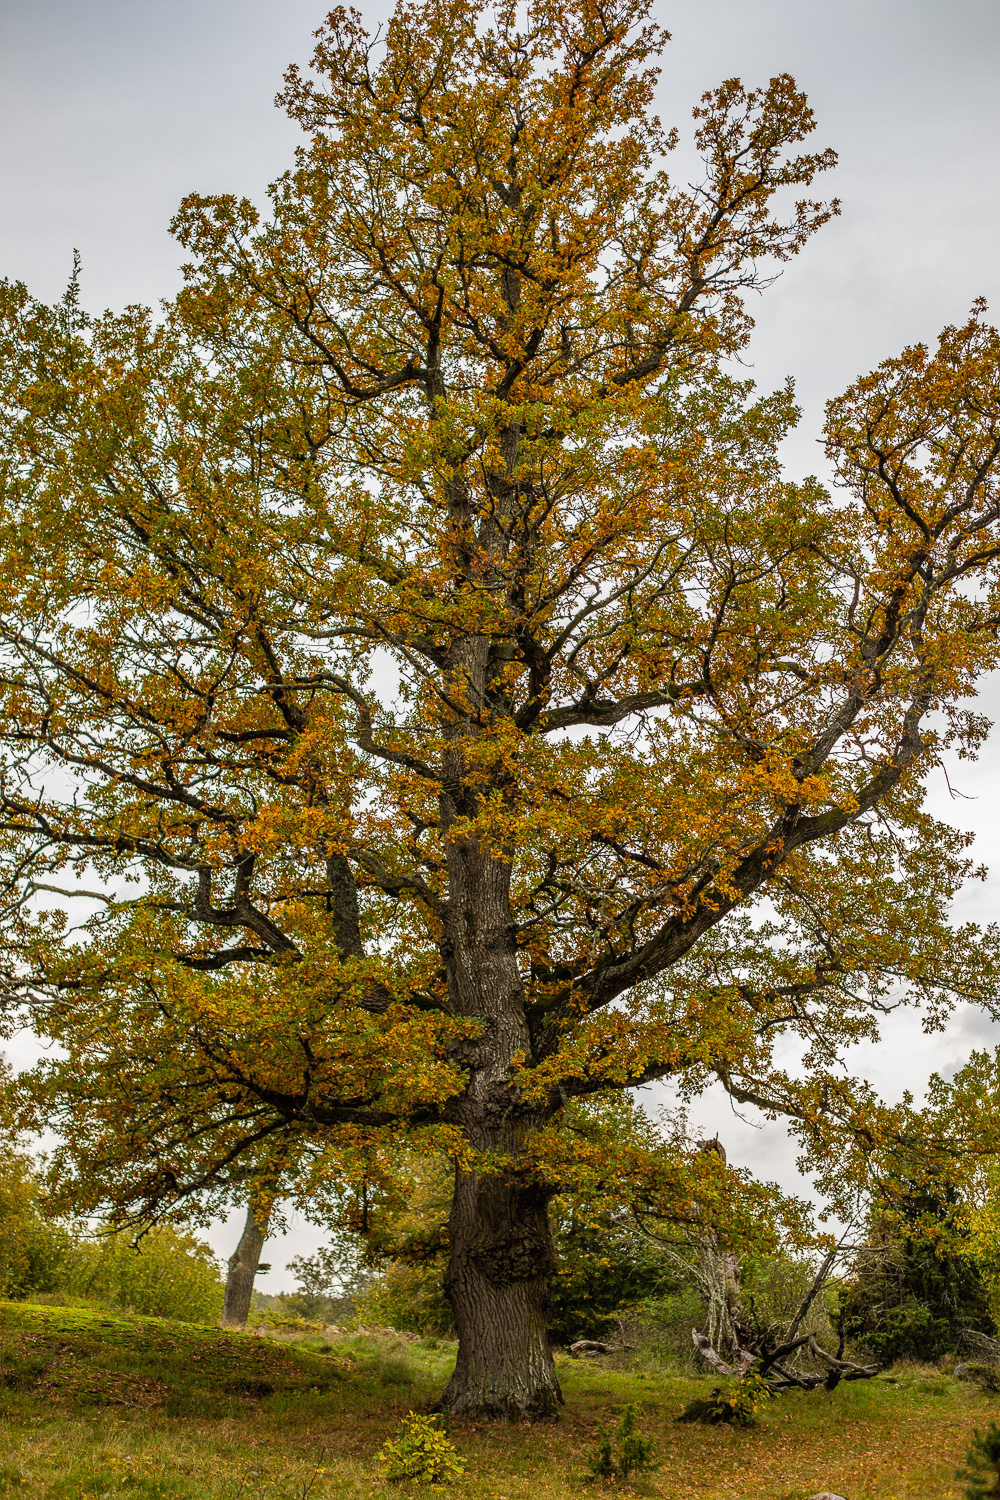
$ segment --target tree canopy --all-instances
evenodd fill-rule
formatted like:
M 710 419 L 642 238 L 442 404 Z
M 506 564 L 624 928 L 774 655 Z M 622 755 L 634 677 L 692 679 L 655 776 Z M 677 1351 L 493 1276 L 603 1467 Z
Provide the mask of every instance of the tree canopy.
M 886 361 L 830 405 L 824 439 L 838 488 L 784 476 L 778 446 L 798 416 L 790 389 L 759 396 L 731 367 L 752 330 L 745 301 L 837 208 L 804 195 L 834 154 L 797 152 L 815 121 L 788 75 L 753 90 L 728 79 L 694 111 L 703 181 L 678 188 L 664 165 L 675 139 L 651 113 L 661 32 L 641 0 L 535 0 L 526 8 L 404 2 L 375 39 L 354 12 L 333 10 L 319 33 L 311 77 L 289 71 L 282 102 L 306 134 L 294 167 L 272 186 L 268 214 L 228 196 L 185 199 L 173 227 L 190 258 L 183 292 L 161 310 L 84 315 L 76 285 L 52 308 L 15 283 L 2 288 L 0 614 L 7 984 L 65 1053 L 36 1071 L 36 1106 L 62 1132 L 57 1164 L 80 1202 L 134 1220 L 286 1184 L 314 1203 L 329 1182 L 379 1173 L 404 1138 L 457 1163 L 448 1288 L 460 1331 L 459 1369 L 446 1400 L 457 1409 L 544 1415 L 559 1398 L 543 1331 L 552 1256 L 546 1199 L 582 1162 L 561 1120 L 571 1099 L 672 1077 L 691 1093 L 718 1078 L 735 1099 L 790 1116 L 819 1146 L 836 1125 L 871 1144 L 881 1127 L 878 1104 L 834 1066 L 889 1003 L 926 1002 L 932 1025 L 956 994 L 988 1003 L 996 981 L 996 937 L 949 924 L 950 899 L 971 870 L 965 837 L 926 813 L 923 780 L 945 751 L 973 754 L 987 728 L 965 702 L 996 659 L 1000 338 L 977 306 L 966 323 Z M 691 1212 L 707 1163 L 682 1156 L 664 1193 Z M 802 1067 L 781 1066 L 774 1044 L 798 1037 Z M 72 928 L 60 912 L 87 891 L 92 913 Z

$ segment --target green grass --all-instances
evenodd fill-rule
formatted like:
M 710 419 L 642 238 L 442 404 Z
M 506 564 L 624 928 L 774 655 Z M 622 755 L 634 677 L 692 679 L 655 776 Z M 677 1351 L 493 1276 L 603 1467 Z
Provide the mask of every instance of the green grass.
M 328 1500 L 429 1494 L 419 1487 L 392 1486 L 379 1476 L 374 1456 L 408 1409 L 426 1409 L 440 1392 L 455 1354 L 447 1343 L 361 1336 L 289 1344 L 151 1318 L 134 1318 L 79 1309 L 0 1304 L 0 1496 L 40 1500 Z M 800 1500 L 828 1488 L 857 1500 L 958 1500 L 963 1488 L 953 1477 L 975 1427 L 1000 1414 L 1000 1399 L 983 1396 L 934 1369 L 911 1369 L 825 1393 L 787 1395 L 770 1403 L 761 1427 L 747 1431 L 679 1425 L 673 1419 L 691 1396 L 708 1391 L 711 1381 L 670 1375 L 648 1359 L 623 1369 L 559 1358 L 567 1408 L 560 1424 L 522 1428 L 456 1421 L 451 1434 L 469 1469 L 451 1493 L 489 1500 L 560 1500 L 570 1495 L 630 1494 L 676 1500 Z M 660 1466 L 625 1489 L 583 1478 L 599 1425 L 612 1423 L 626 1402 L 636 1403 L 642 1426 L 656 1441 Z

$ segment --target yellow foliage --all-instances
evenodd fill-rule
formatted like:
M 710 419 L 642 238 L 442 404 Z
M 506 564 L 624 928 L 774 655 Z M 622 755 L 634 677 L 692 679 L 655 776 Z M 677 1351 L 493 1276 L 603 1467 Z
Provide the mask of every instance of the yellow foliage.
M 799 151 L 816 122 L 787 74 L 756 90 L 728 79 L 694 110 L 701 185 L 677 188 L 663 166 L 676 137 L 652 114 L 656 59 L 666 40 L 643 0 L 533 0 L 527 5 L 401 0 L 381 40 L 352 11 L 333 9 L 318 34 L 311 75 L 290 69 L 282 101 L 305 135 L 293 167 L 272 186 L 267 214 L 233 196 L 187 197 L 173 225 L 188 260 L 184 290 L 156 316 L 141 307 L 88 318 L 74 285 L 50 308 L 13 283 L 0 288 L 1 843 L 14 888 L 2 973 L 38 1028 L 61 1048 L 22 1085 L 25 1123 L 59 1125 L 53 1176 L 66 1201 L 131 1220 L 193 1201 L 205 1211 L 284 1184 L 321 1212 L 337 1184 L 388 1182 L 403 1150 L 451 1155 L 470 1194 L 509 1194 L 502 1214 L 534 1224 L 529 1258 L 545 1265 L 544 1199 L 570 1164 L 559 1136 L 567 1102 L 672 1077 L 689 1096 L 718 1079 L 735 1100 L 794 1120 L 820 1172 L 862 1180 L 870 1151 L 902 1126 L 836 1058 L 876 1028 L 888 998 L 926 1005 L 936 1025 L 956 994 L 988 1002 L 1000 972 L 997 934 L 951 928 L 950 902 L 971 871 L 966 837 L 924 811 L 924 778 L 946 753 L 974 754 L 986 730 L 966 703 L 996 659 L 1000 592 L 1000 338 L 977 304 L 967 322 L 885 361 L 830 405 L 824 437 L 840 488 L 784 477 L 779 446 L 798 416 L 790 388 L 763 396 L 728 373 L 752 326 L 744 301 L 838 209 L 808 195 L 834 153 Z M 699 1162 L 678 1166 L 677 1213 L 689 1213 Z M 780 1065 L 779 1038 L 800 1042 L 801 1066 Z M 88 899 L 82 932 L 63 912 Z

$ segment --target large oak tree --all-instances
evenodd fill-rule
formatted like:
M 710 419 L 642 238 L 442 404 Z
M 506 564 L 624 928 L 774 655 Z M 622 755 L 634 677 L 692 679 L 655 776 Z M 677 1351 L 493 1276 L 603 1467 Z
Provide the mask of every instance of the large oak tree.
M 753 91 L 727 80 L 695 110 L 704 179 L 683 189 L 665 175 L 671 139 L 650 112 L 661 34 L 642 0 L 530 0 L 529 6 L 403 2 L 381 38 L 338 9 L 319 32 L 312 76 L 289 72 L 283 101 L 307 135 L 294 168 L 273 186 L 268 217 L 232 197 L 187 199 L 175 227 L 191 258 L 184 292 L 162 310 L 85 318 L 74 289 L 52 309 L 10 284 L 2 295 L 2 825 L 8 870 L 7 985 L 63 1050 L 35 1075 L 35 1097 L 62 1132 L 61 1169 L 81 1202 L 133 1219 L 291 1184 L 304 1197 L 381 1170 L 399 1148 L 447 1151 L 456 1163 L 447 1284 L 461 1342 L 445 1405 L 462 1412 L 545 1416 L 561 1399 L 544 1328 L 553 1254 L 546 1204 L 577 1150 L 562 1122 L 573 1098 L 671 1077 L 692 1092 L 712 1081 L 826 1139 L 832 1125 L 873 1140 L 878 1107 L 836 1069 L 839 1048 L 873 1031 L 886 1004 L 988 995 L 996 970 L 992 938 L 950 929 L 947 906 L 968 869 L 964 839 L 923 810 L 923 778 L 948 746 L 971 752 L 985 729 L 961 704 L 994 660 L 1000 527 L 1000 339 L 981 316 L 885 363 L 831 405 L 825 439 L 841 488 L 783 478 L 777 447 L 796 415 L 789 391 L 761 398 L 731 372 L 752 326 L 743 302 L 834 210 L 802 195 L 833 153 L 796 154 L 814 119 L 787 75 Z M 65 927 L 49 893 L 91 891 L 84 930 Z M 774 1060 L 778 1037 L 801 1039 L 794 1071 Z

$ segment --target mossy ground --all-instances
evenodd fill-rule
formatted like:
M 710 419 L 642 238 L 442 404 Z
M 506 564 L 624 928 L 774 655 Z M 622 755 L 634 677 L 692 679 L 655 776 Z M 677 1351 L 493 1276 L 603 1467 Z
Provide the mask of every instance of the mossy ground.
M 428 1407 L 442 1388 L 455 1352 L 445 1343 L 366 1336 L 284 1343 L 150 1318 L 133 1318 L 79 1309 L 0 1304 L 2 1427 L 0 1431 L 0 1495 L 39 1500 L 288 1500 L 362 1500 L 401 1492 L 380 1477 L 374 1455 L 406 1411 Z M 957 1500 L 963 1488 L 953 1477 L 974 1429 L 1000 1414 L 1000 1398 L 983 1396 L 935 1370 L 914 1369 L 825 1393 L 789 1395 L 771 1403 L 759 1428 L 747 1431 L 678 1425 L 673 1418 L 691 1396 L 707 1391 L 710 1381 L 665 1374 L 651 1359 L 623 1368 L 559 1359 L 567 1410 L 558 1425 L 519 1428 L 456 1421 L 451 1435 L 469 1467 L 451 1493 L 490 1500 L 556 1500 L 571 1494 L 660 1496 L 667 1500 L 800 1500 L 829 1488 L 854 1500 Z M 627 1401 L 637 1404 L 643 1429 L 656 1439 L 660 1467 L 625 1488 L 584 1478 L 599 1423 L 610 1424 Z M 430 1492 L 403 1486 L 412 1497 Z

